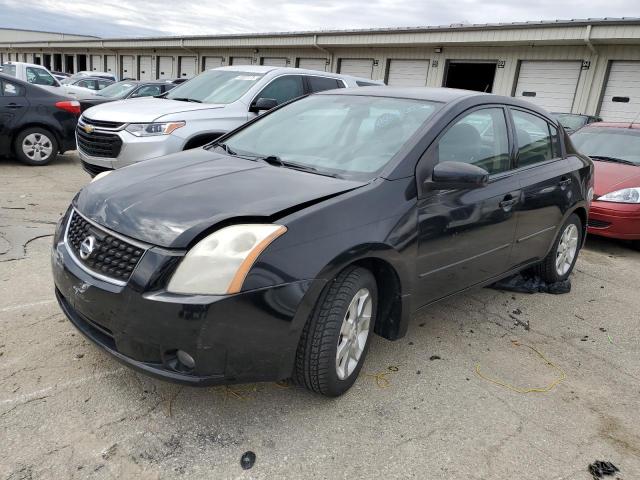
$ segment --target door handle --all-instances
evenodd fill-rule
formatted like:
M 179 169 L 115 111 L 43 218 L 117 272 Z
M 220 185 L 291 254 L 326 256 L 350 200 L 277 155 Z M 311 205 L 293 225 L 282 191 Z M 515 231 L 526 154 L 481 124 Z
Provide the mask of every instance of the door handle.
M 560 187 L 564 187 L 569 185 L 573 182 L 572 181 L 571 177 L 565 177 L 563 176 L 559 182 L 558 184 Z
M 512 195 L 507 195 L 503 200 L 499 202 L 499 206 L 505 211 L 509 211 L 513 205 L 515 205 L 518 201 L 518 199 L 511 196 Z
M 16 103 L 11 103 L 7 105 L 7 108 L 14 109 L 24 108 L 23 107 L 23 105 L 15 104 Z

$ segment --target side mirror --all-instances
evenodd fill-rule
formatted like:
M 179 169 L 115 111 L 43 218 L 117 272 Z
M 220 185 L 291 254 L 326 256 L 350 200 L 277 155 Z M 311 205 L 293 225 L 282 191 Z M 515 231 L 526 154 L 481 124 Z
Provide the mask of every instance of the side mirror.
M 250 110 L 257 113 L 257 112 L 270 110 L 278 105 L 277 100 L 270 98 L 264 98 L 262 97 L 258 99 L 251 105 Z
M 471 164 L 459 162 L 446 161 L 446 162 L 439 163 L 435 166 L 431 177 L 425 181 L 425 187 L 431 190 L 464 189 L 471 189 L 484 187 L 488 183 L 489 177 L 489 173 L 482 168 Z

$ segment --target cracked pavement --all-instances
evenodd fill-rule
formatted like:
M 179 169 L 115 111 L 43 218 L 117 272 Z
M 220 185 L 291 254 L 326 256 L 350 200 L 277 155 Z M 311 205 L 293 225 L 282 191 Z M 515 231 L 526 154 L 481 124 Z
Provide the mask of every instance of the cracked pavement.
M 26 167 L 9 160 L 0 161 L 0 454 L 0 479 L 17 479 L 320 478 L 564 479 L 590 480 L 587 465 L 596 460 L 612 461 L 620 470 L 619 479 L 640 478 L 640 341 L 639 316 L 640 253 L 619 242 L 590 238 L 572 278 L 573 289 L 569 295 L 525 295 L 480 288 L 415 314 L 407 336 L 394 343 L 375 337 L 362 373 L 352 390 L 339 399 L 325 399 L 294 386 L 274 383 L 198 389 L 165 383 L 134 372 L 114 361 L 75 331 L 55 303 L 49 264 L 50 239 L 55 223 L 79 188 L 89 181 L 75 154 L 67 154 L 46 167 Z M 529 349 L 516 346 L 514 341 L 535 347 L 567 375 L 551 392 L 520 394 L 484 380 L 475 373 L 478 364 L 486 375 L 520 387 L 546 386 L 559 375 Z M 252 470 L 241 470 L 239 458 L 250 449 L 258 457 Z

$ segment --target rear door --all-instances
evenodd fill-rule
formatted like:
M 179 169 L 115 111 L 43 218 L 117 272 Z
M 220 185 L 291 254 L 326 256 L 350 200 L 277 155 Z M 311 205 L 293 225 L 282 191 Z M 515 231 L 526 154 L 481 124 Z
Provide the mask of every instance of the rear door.
M 11 147 L 11 143 L 13 131 L 26 111 L 29 105 L 24 87 L 9 81 L 4 80 L 0 80 L 0 154 L 9 154 Z
M 544 257 L 555 238 L 556 232 L 562 221 L 564 213 L 575 201 L 576 195 L 573 191 L 574 186 L 571 167 L 568 161 L 563 158 L 557 128 L 533 112 L 518 108 L 511 108 L 510 112 L 515 134 L 517 152 L 515 173 L 522 186 L 522 194 L 520 203 L 517 208 L 518 223 L 515 242 L 510 263 L 515 267 Z
M 444 161 L 469 163 L 485 169 L 490 175 L 489 184 L 483 187 L 471 189 L 428 190 L 420 193 L 418 203 L 418 306 L 425 304 L 492 278 L 506 271 L 516 229 L 516 221 L 513 211 L 520 195 L 520 184 L 511 171 L 511 142 L 505 109 L 501 106 L 483 106 L 463 114 L 451 123 L 440 137 L 429 149 L 420 161 L 417 178 L 419 183 L 430 177 L 433 166 Z

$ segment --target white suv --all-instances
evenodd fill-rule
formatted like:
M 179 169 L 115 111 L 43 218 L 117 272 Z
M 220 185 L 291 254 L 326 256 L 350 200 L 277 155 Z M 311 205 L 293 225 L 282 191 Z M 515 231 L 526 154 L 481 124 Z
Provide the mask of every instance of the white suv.
M 79 120 L 76 132 L 78 151 L 85 170 L 93 176 L 103 171 L 119 168 L 141 161 L 204 145 L 253 118 L 261 112 L 297 97 L 310 93 L 332 89 L 385 84 L 374 80 L 303 69 L 260 66 L 230 66 L 209 70 L 158 97 L 123 100 L 95 106 L 85 111 Z

